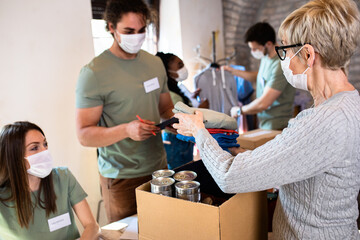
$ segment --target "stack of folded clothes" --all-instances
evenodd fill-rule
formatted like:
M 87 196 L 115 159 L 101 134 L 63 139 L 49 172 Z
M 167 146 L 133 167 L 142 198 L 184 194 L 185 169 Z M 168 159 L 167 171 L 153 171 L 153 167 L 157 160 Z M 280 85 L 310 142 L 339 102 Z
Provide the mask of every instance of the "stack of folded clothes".
M 197 110 L 202 112 L 204 117 L 204 123 L 206 128 L 218 143 L 221 148 L 227 151 L 229 147 L 238 147 L 241 145 L 237 144 L 237 139 L 239 135 L 237 131 L 236 132 L 237 127 L 237 123 L 235 119 L 223 113 L 222 113 L 207 109 L 196 108 L 192 108 L 188 106 L 181 102 L 175 104 L 173 112 L 175 113 L 182 112 L 180 113 L 194 114 Z M 177 138 L 184 141 L 195 142 L 195 138 L 186 136 L 177 133 Z

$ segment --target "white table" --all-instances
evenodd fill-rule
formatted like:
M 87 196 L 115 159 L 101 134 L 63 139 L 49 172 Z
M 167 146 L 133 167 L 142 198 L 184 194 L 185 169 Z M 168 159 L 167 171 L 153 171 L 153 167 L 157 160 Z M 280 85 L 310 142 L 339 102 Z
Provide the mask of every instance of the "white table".
M 106 225 L 101 228 L 101 232 L 100 239 L 105 240 L 138 240 L 138 229 L 137 216 L 135 213 L 135 215 L 125 218 L 110 224 Z M 127 227 L 121 227 L 125 224 L 127 224 Z

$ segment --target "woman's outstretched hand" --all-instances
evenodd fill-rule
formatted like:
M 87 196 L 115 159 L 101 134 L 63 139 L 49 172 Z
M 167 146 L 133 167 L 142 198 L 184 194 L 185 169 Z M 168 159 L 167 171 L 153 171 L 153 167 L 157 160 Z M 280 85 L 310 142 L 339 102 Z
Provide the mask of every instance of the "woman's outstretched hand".
M 205 128 L 205 126 L 203 122 L 203 113 L 200 111 L 196 111 L 195 114 L 194 114 L 177 113 L 173 116 L 179 119 L 179 123 L 177 124 L 173 124 L 173 126 L 177 131 L 180 134 L 186 136 L 193 136 L 195 137 L 199 129 Z

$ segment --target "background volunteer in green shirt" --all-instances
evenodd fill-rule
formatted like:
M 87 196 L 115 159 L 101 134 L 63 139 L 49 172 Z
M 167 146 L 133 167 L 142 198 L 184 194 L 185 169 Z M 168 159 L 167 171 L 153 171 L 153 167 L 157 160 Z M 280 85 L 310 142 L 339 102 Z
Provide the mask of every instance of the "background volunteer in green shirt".
M 26 239 L 30 240 L 35 239 L 57 240 L 62 239 L 70 240 L 79 238 L 79 233 L 75 223 L 74 214 L 73 209 L 84 228 L 84 231 L 80 239 L 97 239 L 99 228 L 92 214 L 89 206 L 85 198 L 87 195 L 68 169 L 64 167 L 60 168 L 52 168 L 52 159 L 48 149 L 46 138 L 42 130 L 35 124 L 28 122 L 14 122 L 16 123 L 3 126 L 0 136 L 0 239 L 5 240 L 22 239 Z
M 261 60 L 259 71 L 254 72 L 248 71 L 237 70 L 228 66 L 222 67 L 233 74 L 243 78 L 249 81 L 256 81 L 256 99 L 249 104 L 242 106 L 243 107 L 236 106 L 231 109 L 231 115 L 235 117 L 241 114 L 257 114 L 259 122 L 259 128 L 273 130 L 281 130 L 287 126 L 289 119 L 293 117 L 293 105 L 295 93 L 295 89 L 287 82 L 281 68 L 280 61 L 275 51 L 276 37 L 274 29 L 267 22 L 259 22 L 249 28 L 245 35 L 245 41 L 250 47 L 252 56 Z
M 162 142 L 160 130 L 155 124 L 160 122 L 160 118 L 167 119 L 173 116 L 172 110 L 173 106 L 168 89 L 166 72 L 160 59 L 140 49 L 145 37 L 146 28 L 150 15 L 147 5 L 141 0 L 111 0 L 107 4 L 104 16 L 107 28 L 115 38 L 111 47 L 95 58 L 81 70 L 76 89 L 76 119 L 77 133 L 80 143 L 85 146 L 97 147 L 99 152 L 98 163 L 102 193 L 108 221 L 113 222 L 136 213 L 136 207 L 135 188 L 145 182 L 150 181 L 152 172 L 159 169 L 166 168 L 166 154 Z M 137 115 L 145 120 L 137 120 Z

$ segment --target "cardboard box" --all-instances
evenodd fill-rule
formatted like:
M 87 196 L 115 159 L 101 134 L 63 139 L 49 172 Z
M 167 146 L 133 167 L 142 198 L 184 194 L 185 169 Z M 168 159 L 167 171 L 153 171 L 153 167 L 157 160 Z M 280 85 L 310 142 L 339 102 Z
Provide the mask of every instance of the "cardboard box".
M 256 129 L 256 130 L 249 131 L 244 133 L 239 136 L 237 140 L 238 142 L 242 148 L 252 150 L 264 144 L 270 140 L 272 140 L 277 135 L 281 133 L 283 131 L 273 130 Z
M 237 194 L 232 197 L 219 206 L 214 206 L 202 203 L 197 203 L 171 197 L 163 196 L 151 193 L 150 186 L 150 182 L 140 185 L 136 190 L 136 195 L 138 216 L 139 240 L 238 240 L 236 239 L 246 240 L 267 239 L 267 216 L 266 195 L 266 191 L 258 192 Z

